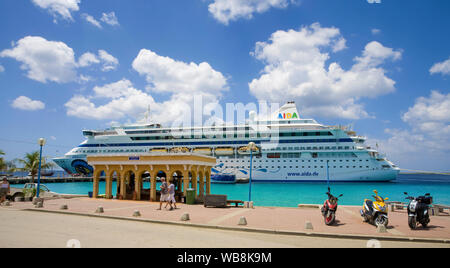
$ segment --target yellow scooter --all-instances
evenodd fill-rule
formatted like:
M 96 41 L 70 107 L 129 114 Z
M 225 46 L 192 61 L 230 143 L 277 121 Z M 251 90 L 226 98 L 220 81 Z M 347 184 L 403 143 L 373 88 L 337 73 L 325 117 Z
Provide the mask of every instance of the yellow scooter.
M 374 201 L 368 199 L 364 199 L 363 208 L 360 212 L 364 222 L 368 222 L 371 224 L 375 224 L 376 226 L 383 225 L 387 228 L 388 222 L 388 211 L 385 202 L 389 198 L 383 198 L 379 196 L 377 190 L 374 190 L 375 195 L 372 197 L 376 200 Z

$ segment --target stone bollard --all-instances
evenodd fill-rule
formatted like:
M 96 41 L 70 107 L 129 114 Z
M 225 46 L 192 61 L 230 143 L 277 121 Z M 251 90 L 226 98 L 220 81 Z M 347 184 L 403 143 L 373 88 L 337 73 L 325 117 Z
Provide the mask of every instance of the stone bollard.
M 378 225 L 377 228 L 377 233 L 387 233 L 387 230 L 385 225 Z
M 67 210 L 68 208 L 68 206 L 66 205 L 61 205 L 60 210 Z
M 96 210 L 95 213 L 104 213 L 104 211 L 103 207 L 99 206 Z
M 35 206 L 35 208 L 43 208 L 43 201 L 39 201 L 41 202 L 37 202 Z
M 190 219 L 190 217 L 188 213 L 184 213 L 181 217 L 181 219 L 179 220 L 184 221 L 189 221 Z
M 243 226 L 247 225 L 247 221 L 245 217 L 244 216 L 240 217 L 240 219 L 238 225 L 243 225 Z
M 254 208 L 254 205 L 253 201 L 250 201 L 249 204 L 249 208 Z
M 242 207 L 246 208 L 249 208 L 249 202 L 248 201 L 244 201 L 244 206 Z
M 44 202 L 44 199 L 40 197 L 38 198 L 39 197 L 34 197 L 32 200 L 32 204 L 35 205 L 40 202 Z
M 140 211 L 136 210 L 135 210 L 133 214 L 133 217 L 140 217 L 141 215 Z
M 305 229 L 308 230 L 313 230 L 313 226 L 311 222 L 310 221 L 306 221 L 305 224 Z

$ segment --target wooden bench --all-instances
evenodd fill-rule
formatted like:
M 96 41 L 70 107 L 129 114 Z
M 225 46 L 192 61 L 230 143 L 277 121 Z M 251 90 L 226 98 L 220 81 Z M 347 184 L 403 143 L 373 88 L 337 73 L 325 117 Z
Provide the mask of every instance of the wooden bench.
M 443 205 L 437 204 L 433 204 L 432 207 L 433 209 L 437 209 L 432 211 L 434 216 L 439 216 L 439 213 L 443 213 L 444 211 L 444 209 L 450 210 L 450 206 Z
M 394 209 L 404 210 L 402 209 L 407 207 L 407 204 L 403 202 L 395 201 L 390 201 L 386 202 L 386 203 L 392 212 L 396 210 Z
M 227 200 L 227 204 L 235 204 L 235 207 L 238 207 L 240 203 L 241 204 L 244 204 L 244 201 L 240 200 Z
M 227 207 L 227 196 L 225 195 L 213 195 L 209 194 L 204 196 L 204 207 L 209 207 L 207 206 L 214 207 Z

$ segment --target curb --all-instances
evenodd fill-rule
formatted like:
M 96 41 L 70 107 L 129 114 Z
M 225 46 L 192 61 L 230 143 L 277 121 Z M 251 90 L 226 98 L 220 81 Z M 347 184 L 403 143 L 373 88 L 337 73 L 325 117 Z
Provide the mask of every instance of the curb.
M 181 226 L 188 227 L 193 227 L 209 229 L 216 229 L 230 231 L 240 231 L 258 233 L 283 235 L 331 238 L 366 240 L 375 239 L 382 241 L 411 242 L 433 243 L 446 244 L 450 243 L 449 239 L 419 238 L 409 237 L 393 236 L 389 237 L 372 235 L 339 234 L 310 232 L 292 231 L 270 229 L 266 229 L 242 227 L 234 227 L 214 225 L 210 225 L 197 223 L 181 222 L 167 221 L 148 219 L 129 217 L 112 216 L 95 214 L 64 211 L 59 211 L 40 209 L 21 209 L 22 211 L 26 211 L 46 213 L 61 214 L 79 216 L 91 217 L 108 219 L 121 220 L 140 222 Z

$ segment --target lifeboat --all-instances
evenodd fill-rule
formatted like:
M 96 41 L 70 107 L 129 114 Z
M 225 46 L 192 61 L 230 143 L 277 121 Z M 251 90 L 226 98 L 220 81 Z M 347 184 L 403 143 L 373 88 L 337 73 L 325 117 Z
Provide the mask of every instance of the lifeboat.
M 154 148 L 156 149 L 152 149 L 151 152 L 154 153 L 167 153 L 167 149 L 163 148 Z
M 211 155 L 212 151 L 211 148 L 197 148 L 192 151 L 195 153 L 207 155 Z
M 250 155 L 250 148 L 249 150 L 248 146 L 243 146 L 245 147 L 241 147 L 238 149 L 238 153 L 242 155 Z M 261 150 L 257 147 L 253 150 L 253 154 L 258 154 L 260 151 Z
M 188 153 L 190 151 L 189 148 L 183 147 L 177 147 L 170 149 L 170 152 L 173 153 Z
M 215 150 L 215 154 L 219 156 L 233 155 L 234 153 L 234 149 L 232 148 L 218 148 Z

